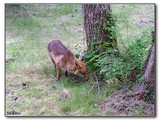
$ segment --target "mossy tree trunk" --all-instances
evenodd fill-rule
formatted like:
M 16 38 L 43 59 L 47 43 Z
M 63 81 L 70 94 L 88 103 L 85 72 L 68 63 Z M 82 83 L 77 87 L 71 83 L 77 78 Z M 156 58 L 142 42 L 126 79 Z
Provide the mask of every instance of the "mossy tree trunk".
M 104 81 L 105 74 L 101 73 L 100 72 L 102 68 L 102 66 L 100 66 L 98 62 L 101 57 L 105 54 L 106 56 L 119 55 L 119 53 L 117 45 L 116 31 L 115 27 L 116 27 L 114 18 L 111 11 L 110 4 L 82 4 L 82 8 L 84 17 L 84 25 L 85 29 L 87 46 L 87 50 L 85 54 L 85 60 L 90 71 L 93 72 L 94 77 L 97 82 L 98 86 L 100 89 L 98 80 Z M 98 92 L 99 94 L 99 90 L 100 90 L 99 88 Z
M 103 45 L 102 44 L 107 42 L 106 46 L 108 47 L 117 48 L 117 44 L 115 30 L 114 32 L 115 23 L 114 19 L 112 17 L 111 13 L 110 4 L 83 4 L 82 6 L 84 18 L 84 23 L 86 35 L 86 40 L 88 48 L 89 50 L 91 46 L 94 48 L 98 48 L 99 45 Z

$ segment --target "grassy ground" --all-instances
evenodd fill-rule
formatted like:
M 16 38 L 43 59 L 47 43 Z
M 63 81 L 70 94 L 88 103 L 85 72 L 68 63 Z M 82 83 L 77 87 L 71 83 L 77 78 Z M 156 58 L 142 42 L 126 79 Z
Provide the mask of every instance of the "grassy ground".
M 61 81 L 57 82 L 54 77 L 55 74 L 53 64 L 48 56 L 47 49 L 47 45 L 50 40 L 57 38 L 61 40 L 74 54 L 78 53 L 82 54 L 85 47 L 83 31 L 83 17 L 80 4 L 22 4 L 24 5 L 6 6 L 6 74 L 6 115 L 37 116 L 86 116 L 109 115 L 114 116 L 114 114 L 111 110 L 103 111 L 103 114 L 101 114 L 101 103 L 109 99 L 111 94 L 117 91 L 114 86 L 110 86 L 109 89 L 103 89 L 98 97 L 96 89 L 91 89 L 94 83 L 95 82 L 91 79 L 87 82 L 78 82 L 83 80 L 80 78 L 76 78 L 71 75 L 67 78 L 62 74 Z M 146 6 L 148 11 L 151 11 L 151 17 L 153 13 L 153 6 Z M 126 10 L 137 7 L 129 5 L 124 12 L 120 11 L 125 15 Z M 113 5 L 114 12 L 120 15 L 117 10 L 117 5 Z M 134 115 L 145 115 L 145 113 L 136 111 Z M 145 7 L 138 6 L 141 11 Z M 120 9 L 123 6 L 119 6 Z M 152 20 L 155 18 L 151 18 Z

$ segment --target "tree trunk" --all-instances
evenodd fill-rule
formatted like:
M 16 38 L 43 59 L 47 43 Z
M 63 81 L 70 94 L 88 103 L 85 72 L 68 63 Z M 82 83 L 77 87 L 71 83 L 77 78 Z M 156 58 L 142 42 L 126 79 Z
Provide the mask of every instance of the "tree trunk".
M 97 48 L 99 45 L 105 42 L 108 42 L 108 47 L 114 47 L 114 49 L 117 45 L 116 39 L 116 35 L 114 31 L 110 28 L 115 26 L 115 23 L 113 17 L 112 19 L 110 5 L 108 4 L 83 4 L 82 6 L 84 18 L 84 23 L 86 35 L 86 40 L 88 48 L 89 49 L 90 49 L 89 47 Z
M 155 33 L 153 30 L 152 35 L 152 39 L 153 37 L 152 42 L 152 46 L 150 50 L 150 53 L 147 59 L 143 69 L 143 74 L 145 81 L 145 86 L 144 90 L 146 95 L 148 95 L 156 91 L 155 90 L 156 85 L 155 87 L 156 73 L 155 58 Z

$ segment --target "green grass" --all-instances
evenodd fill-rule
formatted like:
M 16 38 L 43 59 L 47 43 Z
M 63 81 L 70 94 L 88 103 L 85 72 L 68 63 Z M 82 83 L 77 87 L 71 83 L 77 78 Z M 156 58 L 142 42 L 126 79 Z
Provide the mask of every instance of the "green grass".
M 116 16 L 117 20 L 116 26 L 117 28 L 116 35 L 117 33 L 117 40 L 119 44 L 118 45 L 120 49 L 120 50 L 124 51 L 129 45 L 133 45 L 136 41 L 135 39 L 140 38 L 140 36 L 145 35 L 143 36 L 148 36 L 154 29 L 154 24 L 152 23 L 156 22 L 154 20 L 155 13 L 154 12 L 154 4 L 114 4 L 110 7 L 112 7 L 113 16 Z M 144 39 L 143 37 L 143 41 L 146 40 L 147 40 L 148 44 L 151 44 L 151 40 L 149 39 Z
M 6 44 L 6 56 L 13 58 L 6 65 L 6 91 L 9 91 L 6 94 L 6 114 L 8 117 L 8 113 L 14 110 L 20 113 L 21 116 L 67 116 L 65 115 L 74 116 L 98 116 L 100 112 L 100 106 L 102 102 L 109 98 L 112 93 L 116 91 L 116 87 L 113 85 L 109 87 L 103 88 L 99 96 L 97 96 L 97 90 L 96 86 L 93 90 L 91 90 L 94 79 L 87 82 L 76 83 L 74 79 L 71 77 L 66 78 L 62 72 L 61 81 L 56 82 L 54 77 L 56 73 L 55 72 L 53 64 L 48 56 L 47 49 L 47 45 L 50 40 L 57 38 L 61 40 L 74 54 L 78 53 L 82 54 L 84 48 L 83 41 L 83 16 L 80 4 L 20 4 L 11 9 L 10 8 L 6 14 L 6 43 L 10 41 L 15 41 L 18 43 L 12 44 Z M 137 7 L 135 5 L 126 7 L 124 11 L 118 11 L 123 13 L 117 13 L 116 4 L 113 8 L 114 13 L 121 15 L 121 17 L 126 14 L 125 12 L 132 9 Z M 69 90 L 69 98 L 65 99 L 60 99 L 60 95 L 63 89 Z M 110 109 L 105 115 L 113 115 Z M 143 114 L 143 112 L 137 113 L 135 109 L 135 115 Z M 119 34 L 124 34 L 125 30 L 121 30 Z M 127 42 L 127 38 L 125 38 L 123 42 Z M 148 10 L 152 11 L 152 7 Z M 119 30 L 122 26 L 119 26 Z M 77 45 L 78 43 L 78 47 L 74 47 Z M 133 28 L 137 30 L 134 26 Z
M 6 54 L 14 59 L 12 61 L 6 64 L 6 88 L 10 91 L 6 98 L 6 112 L 14 110 L 19 112 L 23 115 L 28 115 L 26 116 L 35 115 L 41 115 L 41 109 L 45 108 L 43 115 L 63 115 L 69 111 L 74 114 L 74 111 L 79 111 L 79 108 L 82 115 L 84 113 L 86 114 L 89 113 L 90 105 L 88 105 L 82 110 L 81 102 L 85 102 L 89 96 L 87 91 L 88 91 L 87 83 L 75 86 L 75 83 L 69 78 L 67 78 L 62 75 L 62 81 L 56 83 L 54 77 L 55 73 L 53 65 L 48 55 L 47 50 L 47 46 L 48 42 L 54 38 L 58 38 L 68 47 L 75 53 L 76 53 L 74 46 L 82 41 L 82 36 L 82 31 L 81 31 L 83 23 L 83 17 L 81 12 L 81 8 L 80 4 L 27 4 L 23 5 L 19 5 L 18 7 L 14 7 L 12 11 L 9 11 L 6 15 L 6 42 L 11 41 L 16 41 L 16 44 L 6 44 Z M 65 100 L 59 101 L 60 92 L 65 88 L 71 90 L 71 97 L 72 101 Z M 29 82 L 27 87 L 22 86 L 24 82 Z M 19 98 L 16 100 L 12 100 L 13 95 Z M 20 12 L 18 9 L 22 9 L 22 15 L 19 16 Z M 82 90 L 84 91 L 81 94 L 78 92 Z M 53 86 L 56 86 L 56 90 L 53 89 Z M 84 99 L 80 96 L 85 96 L 86 99 Z M 32 14 L 33 11 L 36 14 Z M 63 103 L 65 106 L 62 107 Z

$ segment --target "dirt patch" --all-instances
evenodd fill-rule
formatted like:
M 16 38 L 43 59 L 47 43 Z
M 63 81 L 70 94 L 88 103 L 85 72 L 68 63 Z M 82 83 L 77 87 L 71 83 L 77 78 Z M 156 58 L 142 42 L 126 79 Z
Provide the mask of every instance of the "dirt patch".
M 125 93 L 119 92 L 113 93 L 109 99 L 105 101 L 100 104 L 100 111 L 99 115 L 102 116 L 107 116 L 105 115 L 113 116 L 111 115 L 118 116 L 155 116 L 155 108 L 154 104 L 147 103 L 145 102 L 141 99 L 138 99 L 141 97 L 134 91 L 136 90 L 141 88 L 141 86 L 137 87 L 139 88 L 135 87 L 133 90 L 133 91 L 130 91 L 124 94 Z M 108 114 L 108 112 L 109 110 L 111 114 Z

